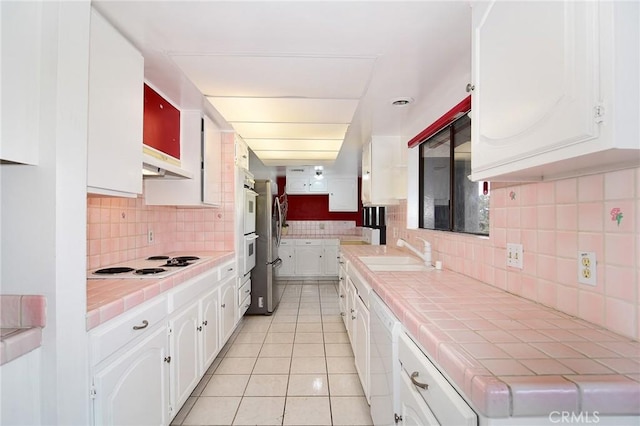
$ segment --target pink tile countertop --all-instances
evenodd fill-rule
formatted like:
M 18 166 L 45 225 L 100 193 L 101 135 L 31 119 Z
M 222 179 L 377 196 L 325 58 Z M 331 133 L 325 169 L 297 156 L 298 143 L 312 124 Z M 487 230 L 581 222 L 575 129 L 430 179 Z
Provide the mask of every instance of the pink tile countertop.
M 234 252 L 220 251 L 221 252 L 177 253 L 168 253 L 172 257 L 187 255 L 196 255 L 202 257 L 210 257 L 208 259 L 163 279 L 97 279 L 87 280 L 87 302 L 86 329 L 89 330 L 154 297 L 173 288 L 186 281 L 226 262 L 234 259 Z
M 46 297 L 38 295 L 0 295 L 0 365 L 7 363 L 41 346 L 42 340 L 42 329 L 46 324 Z
M 342 246 L 341 250 L 346 257 L 390 308 L 426 353 L 458 387 L 477 411 L 490 418 L 529 416 L 548 416 L 552 411 L 585 412 L 598 411 L 600 415 L 640 415 L 640 343 L 580 319 L 528 300 L 451 271 L 395 272 L 372 272 L 357 257 L 375 255 L 411 255 L 396 248 L 381 246 Z

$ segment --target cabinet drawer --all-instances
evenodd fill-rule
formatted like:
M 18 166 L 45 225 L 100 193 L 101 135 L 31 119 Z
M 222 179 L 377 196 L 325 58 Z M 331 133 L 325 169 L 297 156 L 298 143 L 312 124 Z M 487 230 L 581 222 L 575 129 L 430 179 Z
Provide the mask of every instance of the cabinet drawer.
M 323 240 L 321 239 L 302 239 L 296 241 L 296 245 L 303 246 L 308 246 L 310 245 L 315 246 L 319 246 L 323 245 Z
M 324 239 L 323 241 L 323 245 L 326 246 L 339 246 L 340 242 L 340 240 L 338 239 Z
M 243 302 L 245 298 L 250 297 L 251 289 L 251 280 L 247 280 L 246 282 L 242 284 L 238 291 L 238 304 L 242 309 L 242 302 Z
M 153 330 L 159 323 L 164 322 L 168 312 L 166 296 L 159 296 L 101 325 L 90 332 L 91 364 L 95 365 L 134 339 L 141 339 Z
M 290 246 L 295 245 L 295 241 L 294 241 L 290 239 L 281 239 L 280 245 L 283 246 Z
M 404 332 L 399 335 L 398 354 L 401 365 L 401 376 L 405 376 L 412 382 L 416 382 L 427 385 L 425 389 L 413 383 L 415 390 L 419 393 L 435 416 L 441 425 L 477 425 L 477 417 L 475 413 L 447 380 L 409 337 Z
M 178 286 L 170 291 L 168 295 L 168 303 L 169 313 L 171 313 L 200 295 L 207 290 L 214 287 L 217 283 L 217 270 L 213 269 L 190 280 Z
M 239 308 L 239 316 L 242 317 L 246 312 L 251 304 L 251 294 L 249 293 L 241 302 Z
M 220 282 L 224 281 L 228 278 L 231 277 L 236 274 L 236 268 L 235 261 L 232 261 L 220 266 L 219 271 L 219 280 Z

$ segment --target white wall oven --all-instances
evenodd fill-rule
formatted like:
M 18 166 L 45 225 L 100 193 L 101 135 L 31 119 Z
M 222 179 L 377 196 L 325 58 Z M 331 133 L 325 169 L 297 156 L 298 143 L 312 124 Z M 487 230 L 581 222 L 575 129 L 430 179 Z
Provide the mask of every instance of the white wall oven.
M 244 226 L 243 224 L 244 237 L 242 267 L 242 271 L 245 276 L 256 266 L 256 247 L 257 249 L 256 220 L 257 194 L 254 189 L 255 181 L 249 175 L 245 175 L 244 188 Z

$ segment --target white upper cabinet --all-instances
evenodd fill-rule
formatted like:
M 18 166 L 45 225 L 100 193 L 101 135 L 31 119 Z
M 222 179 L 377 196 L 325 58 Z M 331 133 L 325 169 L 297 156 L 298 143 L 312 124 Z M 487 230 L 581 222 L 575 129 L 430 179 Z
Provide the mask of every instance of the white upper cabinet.
M 286 192 L 293 195 L 300 194 L 329 194 L 328 185 L 325 172 L 321 172 L 321 175 L 316 175 L 316 171 L 314 166 L 299 166 L 297 167 L 287 167 L 286 172 Z
M 144 182 L 145 190 L 145 201 L 147 205 L 209 206 L 216 207 L 220 206 L 222 193 L 222 169 L 221 130 L 207 117 L 203 117 L 200 111 L 181 111 L 182 167 L 193 173 L 193 179 L 146 178 Z
M 235 164 L 242 169 L 249 171 L 249 148 L 246 142 L 239 136 L 235 134 Z
M 562 177 L 637 165 L 640 159 L 638 121 L 640 99 L 638 84 L 639 67 L 638 4 L 634 2 L 509 2 L 496 1 L 473 3 L 473 23 L 472 74 L 474 89 L 472 99 L 472 180 L 536 180 Z
M 406 199 L 406 153 L 407 147 L 402 144 L 399 136 L 373 136 L 371 140 L 363 146 L 362 163 L 362 185 L 361 197 L 363 206 L 374 206 L 395 205 L 399 203 L 399 199 Z
M 42 2 L 0 2 L 1 32 L 1 59 L 2 63 L 1 82 L 2 91 L 0 151 L 0 160 L 33 165 L 38 163 L 41 55 Z
M 93 8 L 91 18 L 89 87 L 88 159 L 87 170 L 87 180 L 88 192 L 109 195 L 135 197 L 142 192 L 143 87 L 144 63 L 142 55 Z
M 329 212 L 358 212 L 358 181 L 356 177 L 330 177 L 328 180 L 329 202 Z

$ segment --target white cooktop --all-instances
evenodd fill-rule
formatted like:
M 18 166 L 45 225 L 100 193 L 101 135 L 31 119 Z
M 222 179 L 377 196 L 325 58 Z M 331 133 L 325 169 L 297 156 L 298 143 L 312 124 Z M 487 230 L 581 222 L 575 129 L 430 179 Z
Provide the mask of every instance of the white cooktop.
M 179 272 L 189 268 L 193 265 L 197 264 L 209 259 L 209 257 L 199 257 L 199 259 L 188 261 L 189 265 L 185 266 L 163 266 L 167 263 L 167 259 L 154 260 L 142 259 L 138 259 L 130 261 L 120 262 L 116 264 L 94 269 L 88 271 L 87 275 L 87 279 L 156 279 L 165 278 Z M 128 272 L 97 274 L 96 271 L 109 268 L 118 268 L 120 267 L 133 268 L 133 270 Z M 149 274 L 141 274 L 134 272 L 144 268 L 161 268 L 165 271 Z

